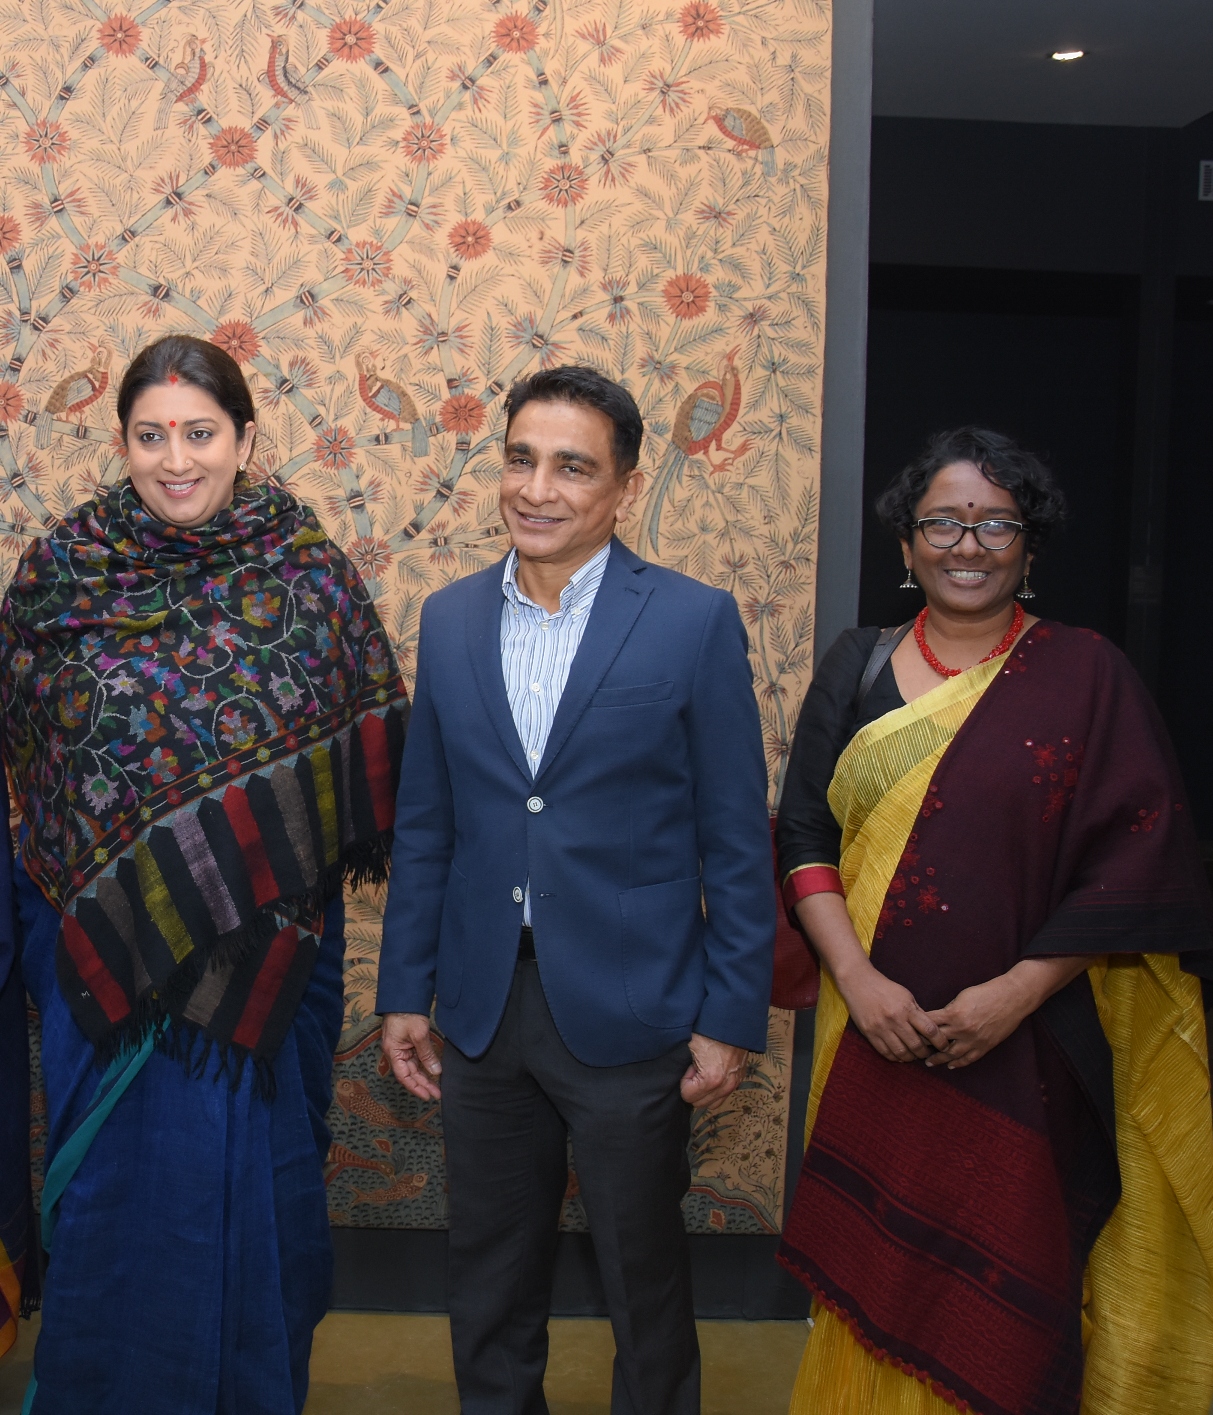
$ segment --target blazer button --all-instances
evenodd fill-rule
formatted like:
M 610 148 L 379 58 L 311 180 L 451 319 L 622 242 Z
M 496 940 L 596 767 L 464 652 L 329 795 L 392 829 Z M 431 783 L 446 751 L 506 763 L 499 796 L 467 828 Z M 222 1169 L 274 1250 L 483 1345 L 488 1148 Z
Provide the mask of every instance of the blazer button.
M 515 886 L 512 892 L 512 896 L 515 903 L 522 903 L 524 899 L 524 892 L 522 888 L 518 886 Z
M 544 801 L 536 795 L 527 800 L 526 804 L 529 811 L 533 813 L 540 813 L 544 808 Z

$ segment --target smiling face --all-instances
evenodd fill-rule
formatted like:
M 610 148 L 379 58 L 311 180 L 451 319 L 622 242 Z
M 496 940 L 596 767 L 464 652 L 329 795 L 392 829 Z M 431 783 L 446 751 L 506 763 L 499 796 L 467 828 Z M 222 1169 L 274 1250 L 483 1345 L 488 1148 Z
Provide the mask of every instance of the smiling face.
M 930 545 L 920 530 L 914 530 L 911 541 L 902 541 L 904 563 L 912 568 L 931 608 L 941 608 L 953 614 L 989 615 L 1010 604 L 1030 564 L 1023 533 L 1016 537 L 1006 549 L 994 551 L 982 547 L 971 530 L 953 548 L 942 550 Z M 944 467 L 934 478 L 914 512 L 915 518 L 946 517 L 971 525 L 986 519 L 1023 520 L 1014 496 L 988 480 L 972 462 L 956 462 Z
M 207 391 L 181 381 L 148 387 L 132 403 L 126 437 L 130 480 L 145 509 L 157 519 L 180 528 L 201 527 L 231 503 L 238 469 L 249 458 L 255 434 L 255 424 L 249 421 L 239 439 L 231 418 Z
M 621 480 L 616 474 L 613 422 L 599 410 L 576 403 L 533 400 L 524 404 L 511 421 L 507 435 L 500 491 L 500 511 L 520 557 L 575 571 L 609 541 L 619 523 L 627 517 L 644 481 L 637 470 Z

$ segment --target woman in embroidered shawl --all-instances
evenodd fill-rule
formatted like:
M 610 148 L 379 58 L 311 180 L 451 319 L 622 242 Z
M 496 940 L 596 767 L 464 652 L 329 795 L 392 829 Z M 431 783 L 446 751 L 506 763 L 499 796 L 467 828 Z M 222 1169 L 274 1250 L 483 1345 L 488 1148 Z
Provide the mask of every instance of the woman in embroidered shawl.
M 824 964 L 803 1167 L 779 1257 L 815 1294 L 814 1320 L 792 1403 L 794 1415 L 944 1415 L 953 1407 L 993 1415 L 1207 1415 L 1213 1393 L 1213 1129 L 1200 977 L 1213 977 L 1207 891 L 1166 733 L 1143 687 L 1120 653 L 1101 636 L 1022 613 L 1032 555 L 1063 508 L 1043 466 L 1002 436 L 969 428 L 939 436 L 884 494 L 877 508 L 901 538 L 909 586 L 920 583 L 928 605 L 874 677 L 865 673 L 880 631 L 848 630 L 831 649 L 814 679 L 798 724 L 777 832 L 787 903 Z
M 23 555 L 1 615 L 0 658 L 6 761 L 23 820 L 17 874 L 24 979 L 40 1012 L 49 1125 L 41 1221 L 49 1261 L 28 1411 L 117 1415 L 295 1415 L 304 1405 L 312 1331 L 327 1306 L 332 1265 L 323 1179 L 332 1056 L 342 1023 L 343 880 L 384 878 L 407 702 L 384 630 L 359 577 L 307 508 L 279 485 L 249 486 L 243 477 L 256 435 L 252 400 L 237 365 L 213 344 L 175 335 L 143 349 L 128 369 L 117 397 L 130 478 L 75 510 Z

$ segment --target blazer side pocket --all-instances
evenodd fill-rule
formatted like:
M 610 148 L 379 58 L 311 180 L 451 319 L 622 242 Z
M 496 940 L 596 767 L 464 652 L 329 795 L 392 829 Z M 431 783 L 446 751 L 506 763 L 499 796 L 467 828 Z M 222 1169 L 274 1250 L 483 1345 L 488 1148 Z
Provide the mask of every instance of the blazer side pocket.
M 594 695 L 592 702 L 595 707 L 615 708 L 637 706 L 664 701 L 671 697 L 674 685 L 673 680 L 649 684 L 599 689 Z
M 630 1008 L 639 1021 L 654 1028 L 677 1029 L 692 1025 L 703 1003 L 705 962 L 703 948 L 705 922 L 702 910 L 700 876 L 694 877 L 622 891 L 618 897 L 622 920 L 624 982 Z
M 461 994 L 463 981 L 468 881 L 461 871 L 452 864 L 444 897 L 439 938 L 436 984 L 437 1000 L 444 1006 L 455 1006 Z

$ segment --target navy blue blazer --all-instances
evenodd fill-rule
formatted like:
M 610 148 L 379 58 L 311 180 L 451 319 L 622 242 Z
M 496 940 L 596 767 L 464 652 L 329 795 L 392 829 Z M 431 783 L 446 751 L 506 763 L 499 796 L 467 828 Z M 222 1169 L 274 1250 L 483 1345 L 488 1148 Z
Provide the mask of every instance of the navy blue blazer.
M 500 660 L 503 561 L 429 596 L 421 615 L 416 689 L 403 759 L 379 973 L 377 1012 L 427 1013 L 436 994 L 438 1027 L 462 1051 L 473 1058 L 485 1052 L 498 1026 L 511 988 L 528 878 L 537 964 L 554 1021 L 571 1053 L 588 1065 L 615 1065 L 655 1057 L 697 1033 L 759 1052 L 766 1048 L 775 918 L 763 745 L 743 625 L 732 595 L 640 559 L 616 539 L 534 779 L 513 721 Z

